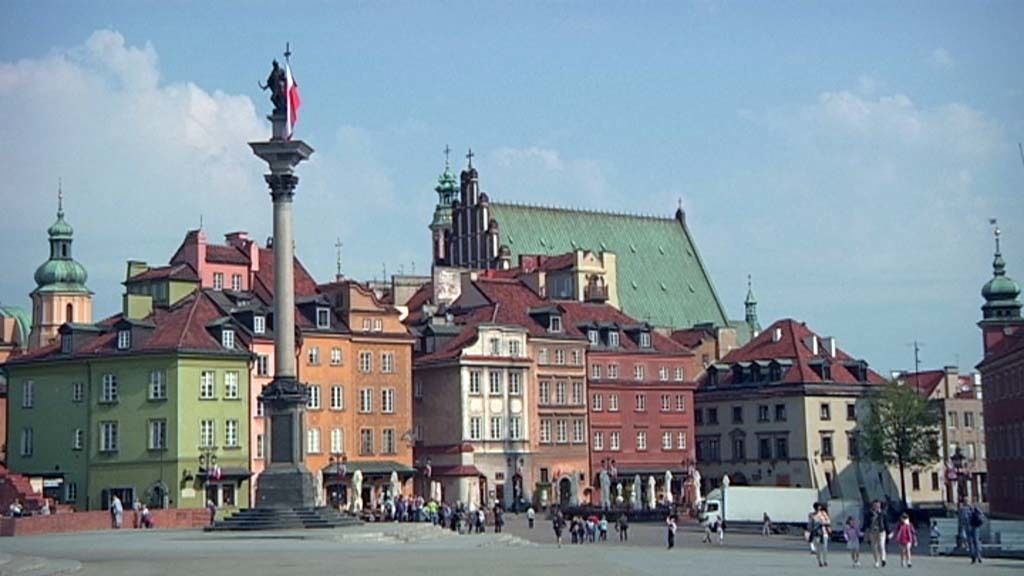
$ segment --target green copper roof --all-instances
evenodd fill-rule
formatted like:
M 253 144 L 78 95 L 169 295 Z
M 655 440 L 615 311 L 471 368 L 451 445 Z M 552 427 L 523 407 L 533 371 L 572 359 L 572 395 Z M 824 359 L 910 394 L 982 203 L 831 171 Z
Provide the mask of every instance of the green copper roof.
M 997 247 L 993 262 L 993 278 L 988 281 L 982 288 L 982 295 L 988 303 L 995 303 L 1003 301 L 1015 301 L 1020 294 L 1021 290 L 1019 285 L 1012 279 L 1006 275 L 1005 270 L 1006 265 L 1002 256 Z
M 35 280 L 38 286 L 37 291 L 44 292 L 48 291 L 69 292 L 87 292 L 85 285 L 88 276 L 86 271 L 82 265 L 72 259 L 51 259 L 42 264 L 35 272 Z
M 0 306 L 0 316 L 14 318 L 16 321 L 20 337 L 19 341 L 23 344 L 27 344 L 29 334 L 31 330 L 31 317 L 28 312 L 20 308 L 8 306 Z
M 726 316 L 688 231 L 679 219 L 660 218 L 497 203 L 489 206 L 500 227 L 500 243 L 509 246 L 514 262 L 521 254 L 557 255 L 580 249 L 598 252 L 607 251 L 616 253 L 618 294 L 624 313 L 659 326 L 689 327 L 697 323 L 712 323 L 718 326 L 727 325 Z
M 64 218 L 63 212 L 62 211 L 58 213 L 57 220 L 53 223 L 48 230 L 48 233 L 51 239 L 70 239 L 73 235 L 73 229 L 70 224 L 67 223 Z

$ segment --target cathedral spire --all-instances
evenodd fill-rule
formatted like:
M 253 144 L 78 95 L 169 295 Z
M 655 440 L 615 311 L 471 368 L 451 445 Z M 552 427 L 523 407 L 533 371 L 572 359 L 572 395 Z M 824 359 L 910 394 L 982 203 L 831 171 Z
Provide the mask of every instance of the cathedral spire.
M 745 321 L 751 329 L 752 334 L 756 335 L 760 330 L 757 313 L 757 301 L 752 289 L 752 277 L 749 273 L 747 277 L 748 291 L 744 302 L 745 306 Z
M 1021 305 L 1019 298 L 1021 290 L 1019 285 L 1011 278 L 1006 275 L 1006 263 L 1001 253 L 1000 239 L 1001 233 L 997 220 L 993 218 L 989 221 L 993 228 L 993 234 L 995 246 L 993 261 L 993 276 L 983 287 L 981 292 L 986 304 L 982 306 L 984 319 L 1020 319 Z

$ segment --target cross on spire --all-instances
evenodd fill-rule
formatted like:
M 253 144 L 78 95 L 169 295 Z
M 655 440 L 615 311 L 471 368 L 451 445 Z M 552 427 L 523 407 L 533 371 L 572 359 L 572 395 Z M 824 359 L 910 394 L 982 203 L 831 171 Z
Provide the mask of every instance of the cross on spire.
M 445 156 L 445 168 L 447 171 L 450 167 L 449 159 L 451 150 L 448 144 L 447 146 L 447 143 L 443 151 Z
M 58 215 L 63 215 L 63 200 L 62 183 L 62 179 L 58 177 Z
M 998 225 L 998 220 L 995 218 L 990 218 L 989 223 L 993 228 L 993 233 L 995 240 L 996 253 L 999 254 L 1000 252 L 1000 241 L 1001 231 Z
M 291 53 L 290 48 L 290 42 L 286 42 L 286 49 L 284 53 L 283 54 L 286 60 L 286 62 L 289 62 Z
M 472 163 L 472 159 L 475 155 L 473 152 L 471 148 L 469 148 L 466 158 L 468 159 L 468 168 L 472 169 L 473 167 Z
M 336 280 L 340 280 L 342 277 L 342 251 L 343 243 L 341 242 L 339 237 L 334 245 L 336 249 Z

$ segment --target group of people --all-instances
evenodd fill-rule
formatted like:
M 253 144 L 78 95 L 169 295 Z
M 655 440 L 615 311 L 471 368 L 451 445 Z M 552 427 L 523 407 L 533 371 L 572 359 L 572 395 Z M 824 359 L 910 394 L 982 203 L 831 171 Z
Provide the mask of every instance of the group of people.
M 151 529 L 155 527 L 155 521 L 152 513 L 146 505 L 136 499 L 133 504 L 132 508 L 133 514 L 133 528 Z M 124 512 L 124 506 L 122 501 L 119 496 L 115 494 L 111 498 L 108 509 L 111 516 L 111 524 L 113 529 L 119 529 L 123 526 Z
M 12 518 L 21 517 L 32 515 L 33 513 L 25 508 L 19 499 L 16 499 L 8 506 L 7 515 Z M 54 512 L 49 498 L 44 498 L 41 505 L 34 514 L 47 516 Z
M 446 503 L 438 504 L 431 502 L 427 507 L 428 513 L 426 518 L 434 524 L 460 534 L 485 533 L 488 522 L 488 515 L 484 508 L 470 508 L 460 502 L 453 505 Z M 505 512 L 501 504 L 494 504 L 490 515 L 494 533 L 502 533 L 505 523 Z
M 561 510 L 556 510 L 552 517 L 552 525 L 557 545 L 561 547 L 564 530 L 569 529 L 570 540 L 571 544 L 579 544 L 601 542 L 607 541 L 610 524 L 606 515 L 599 516 L 591 515 L 587 517 L 576 515 L 567 519 Z M 620 541 L 628 541 L 629 522 L 627 514 L 623 513 L 619 515 L 614 524 L 614 528 L 618 533 Z M 532 529 L 532 519 L 529 525 Z

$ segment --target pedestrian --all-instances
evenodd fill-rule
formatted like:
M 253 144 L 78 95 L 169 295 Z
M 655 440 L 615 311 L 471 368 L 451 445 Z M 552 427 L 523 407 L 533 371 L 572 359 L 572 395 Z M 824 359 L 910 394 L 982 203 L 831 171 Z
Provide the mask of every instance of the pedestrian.
M 608 531 L 608 521 L 605 515 L 602 515 L 601 519 L 599 523 L 599 540 L 603 542 L 607 541 Z
M 937 521 L 933 519 L 930 524 L 929 535 L 929 555 L 934 556 L 938 555 L 941 536 Z
M 565 521 L 560 510 L 554 514 L 552 521 L 552 525 L 558 547 L 561 548 L 562 542 L 562 535 L 565 525 Z
M 867 516 L 867 520 L 864 524 L 872 551 L 874 562 L 874 566 L 877 568 L 886 566 L 886 544 L 891 531 L 888 519 L 879 500 L 874 500 L 872 504 Z
M 532 505 L 528 508 L 527 513 L 528 526 L 531 531 L 534 527 L 535 519 L 536 512 L 535 514 L 535 510 Z
M 843 531 L 846 542 L 847 549 L 850 553 L 853 567 L 860 567 L 860 556 L 861 538 L 863 535 L 854 516 L 848 517 Z
M 763 512 L 762 536 L 770 536 L 771 532 L 771 520 L 767 512 Z
M 976 504 L 968 503 L 969 509 L 969 514 L 967 526 L 967 539 L 968 551 L 971 558 L 972 564 L 978 563 L 982 563 L 982 557 L 981 553 L 982 549 L 980 542 L 980 531 L 986 520 L 985 516 Z
M 494 529 L 495 533 L 501 533 L 504 525 L 504 513 L 502 508 L 499 506 L 495 508 L 494 515 Z
M 486 513 L 482 507 L 477 510 L 477 533 L 481 534 L 485 532 L 486 524 Z
M 116 494 L 111 498 L 110 509 L 113 529 L 121 529 L 123 518 L 123 505 L 121 500 Z
M 139 499 L 136 498 L 133 503 L 132 507 L 133 513 L 133 528 L 137 529 L 141 528 L 141 513 L 142 505 Z
M 150 529 L 154 527 L 154 525 L 151 511 L 150 511 L 146 505 L 142 505 L 140 512 L 140 527 L 144 529 Z
M 912 547 L 917 545 L 917 536 L 916 531 L 910 521 L 908 513 L 903 513 L 900 517 L 900 524 L 893 539 L 900 545 L 900 555 L 901 567 L 905 566 L 908 568 L 912 567 Z
M 813 525 L 815 521 L 815 517 L 818 511 L 818 503 L 814 502 L 812 511 L 808 515 L 807 525 L 804 531 L 804 537 L 806 541 L 808 541 L 811 554 L 813 556 L 817 555 L 815 540 L 812 533 Z
M 207 504 L 207 508 L 209 515 L 209 525 L 213 526 L 215 522 L 217 507 L 212 499 L 208 499 Z
M 828 566 L 828 547 L 831 531 L 831 522 L 828 514 L 827 507 L 824 503 L 819 503 L 815 505 L 817 511 L 813 518 L 811 529 L 811 535 L 816 547 L 816 555 L 819 567 L 823 567 Z
M 667 532 L 667 548 L 670 550 L 674 548 L 677 528 L 677 524 L 674 516 L 670 515 L 666 518 Z
M 619 534 L 619 542 L 628 541 L 628 534 L 629 524 L 627 514 L 623 512 L 617 519 L 616 528 Z

